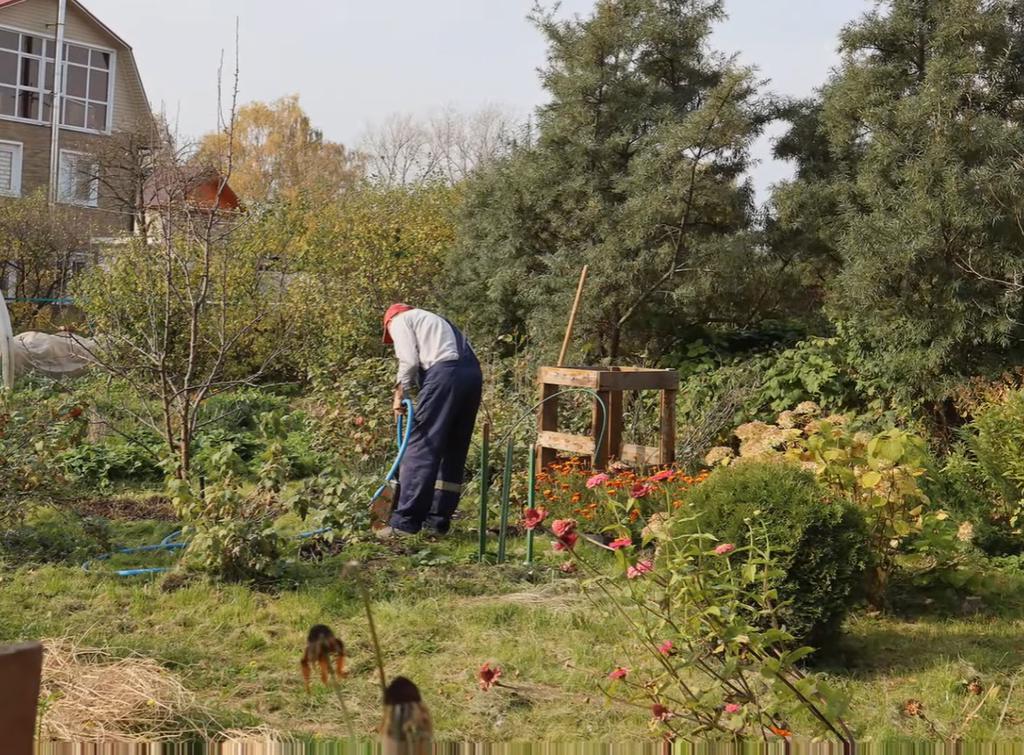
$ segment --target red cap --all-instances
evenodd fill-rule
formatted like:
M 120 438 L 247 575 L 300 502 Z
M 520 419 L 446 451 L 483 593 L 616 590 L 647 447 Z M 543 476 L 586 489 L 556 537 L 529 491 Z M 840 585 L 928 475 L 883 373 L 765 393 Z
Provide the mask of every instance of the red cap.
M 395 303 L 388 308 L 384 316 L 383 323 L 383 343 L 392 345 L 393 341 L 389 332 L 389 326 L 392 320 L 398 315 L 405 312 L 415 309 L 408 305 L 400 303 Z

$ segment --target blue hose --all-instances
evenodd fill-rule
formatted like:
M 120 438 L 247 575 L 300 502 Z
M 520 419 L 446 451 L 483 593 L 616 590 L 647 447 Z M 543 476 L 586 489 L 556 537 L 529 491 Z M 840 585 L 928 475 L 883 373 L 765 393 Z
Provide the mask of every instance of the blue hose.
M 398 416 L 396 428 L 396 442 L 398 446 L 397 454 L 386 476 L 384 482 L 377 490 L 371 499 L 371 503 L 381 495 L 397 473 L 408 446 L 414 421 L 414 407 L 411 399 L 404 399 L 403 404 L 406 410 L 405 416 Z M 179 529 L 169 534 L 157 544 L 129 547 L 120 547 L 111 552 L 86 561 L 82 565 L 83 571 L 89 571 L 93 561 L 105 560 L 116 554 L 125 554 L 184 549 L 188 543 L 176 540 L 183 532 Z M 165 567 L 149 567 L 145 568 L 124 569 L 113 571 L 114 575 L 122 577 L 162 573 L 169 570 Z M 329 527 L 298 534 L 295 539 L 305 539 L 331 531 Z

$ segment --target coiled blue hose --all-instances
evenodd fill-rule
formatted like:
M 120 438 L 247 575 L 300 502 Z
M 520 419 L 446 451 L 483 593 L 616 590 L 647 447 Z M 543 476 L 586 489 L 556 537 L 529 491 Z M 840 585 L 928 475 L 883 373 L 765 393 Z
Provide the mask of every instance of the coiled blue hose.
M 404 399 L 405 415 L 398 417 L 396 425 L 396 440 L 398 451 L 382 485 L 378 488 L 371 499 L 371 504 L 384 492 L 397 473 L 408 446 L 414 421 L 414 407 L 411 399 Z M 129 547 L 120 547 L 111 552 L 86 561 L 82 565 L 83 571 L 90 571 L 90 567 L 94 561 L 105 560 L 116 554 L 125 554 L 184 549 L 188 543 L 175 539 L 183 533 L 180 529 L 169 534 L 157 544 Z M 114 571 L 114 575 L 124 577 L 162 573 L 168 571 L 168 567 L 148 567 L 144 568 L 123 569 Z M 328 532 L 332 528 L 327 527 L 298 534 L 295 539 L 305 539 Z

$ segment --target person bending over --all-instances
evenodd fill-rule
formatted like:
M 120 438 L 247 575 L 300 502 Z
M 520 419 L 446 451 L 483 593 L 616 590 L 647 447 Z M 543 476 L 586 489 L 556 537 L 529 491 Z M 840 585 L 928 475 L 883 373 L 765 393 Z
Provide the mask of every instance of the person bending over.
M 404 399 L 418 386 L 414 420 L 407 448 L 399 468 L 398 499 L 387 526 L 377 531 L 378 536 L 384 539 L 426 531 L 440 536 L 448 532 L 461 495 L 465 465 L 482 394 L 482 373 L 478 359 L 464 334 L 445 318 L 431 312 L 395 303 L 385 312 L 383 342 L 393 345 L 399 363 L 394 393 L 394 410 L 397 417 L 404 412 Z

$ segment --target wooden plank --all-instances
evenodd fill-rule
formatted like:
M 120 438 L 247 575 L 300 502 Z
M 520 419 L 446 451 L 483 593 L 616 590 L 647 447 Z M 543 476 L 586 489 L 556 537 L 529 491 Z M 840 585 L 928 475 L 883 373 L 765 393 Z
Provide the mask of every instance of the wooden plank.
M 551 367 L 540 367 L 538 371 L 538 382 L 559 386 L 578 387 L 598 389 L 598 372 L 594 370 Z
M 647 446 L 630 444 L 623 444 L 621 454 L 622 461 L 640 466 L 652 466 L 658 463 L 660 452 L 660 447 Z
M 39 694 L 42 662 L 42 645 L 37 643 L 0 647 L 0 733 L 4 755 L 31 755 L 34 751 L 33 743 Z
M 626 390 L 678 390 L 679 380 L 678 372 L 671 370 L 647 371 L 603 371 L 598 374 L 598 389 L 619 391 Z
M 675 459 L 676 425 L 676 408 L 677 390 L 666 390 L 661 393 L 660 430 L 660 464 L 665 467 L 674 463 Z
M 540 381 L 540 398 L 543 402 L 538 412 L 538 436 L 545 432 L 556 432 L 558 428 L 558 399 L 556 395 L 559 391 L 559 386 Z M 557 455 L 555 449 L 546 447 L 543 443 L 538 440 L 536 451 L 538 467 L 542 470 L 555 461 Z
M 608 391 L 601 391 L 597 394 L 600 401 L 593 400 L 591 430 L 595 449 L 592 459 L 592 468 L 596 470 L 603 470 L 606 466 L 609 458 L 612 393 Z M 599 447 L 597 443 L 600 436 L 601 443 Z
M 548 431 L 538 432 L 537 444 L 549 449 L 555 449 L 579 455 L 594 455 L 594 439 L 572 434 Z

